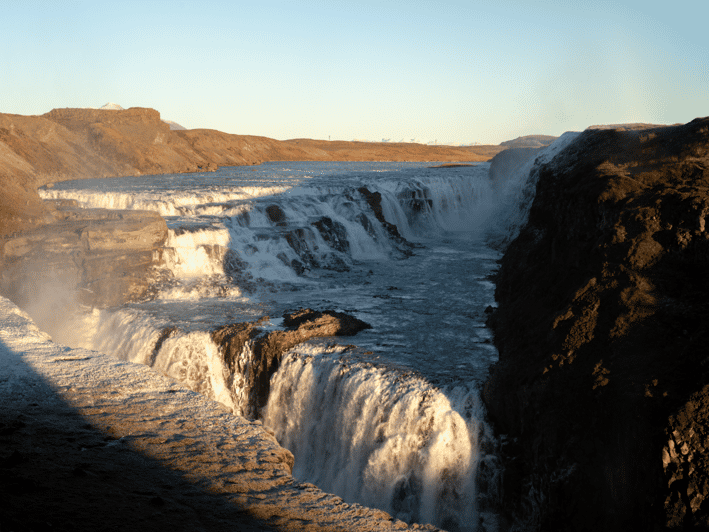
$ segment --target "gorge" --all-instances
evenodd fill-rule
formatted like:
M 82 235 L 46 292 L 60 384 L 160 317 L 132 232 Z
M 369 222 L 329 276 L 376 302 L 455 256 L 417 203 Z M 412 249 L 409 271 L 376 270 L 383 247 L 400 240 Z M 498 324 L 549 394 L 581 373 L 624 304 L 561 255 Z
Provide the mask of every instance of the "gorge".
M 615 530 L 706 526 L 705 306 L 707 118 L 683 126 L 592 129 L 560 138 L 548 148 L 475 147 L 415 156 L 440 161 L 477 161 L 501 152 L 490 164 L 432 169 L 423 164 L 349 165 L 324 161 L 414 157 L 411 145 L 379 153 L 376 146 L 316 147 L 314 142 L 239 138 L 244 147 L 237 158 L 234 138 L 217 132 L 163 132 L 153 110 L 131 110 L 105 118 L 95 111 L 56 110 L 40 118 L 3 116 L 3 184 L 7 183 L 3 220 L 2 291 L 46 328 L 69 296 L 53 287 L 69 284 L 79 289 L 70 304 L 91 308 L 98 326 L 125 339 L 144 337 L 142 343 L 120 347 L 119 359 L 141 361 L 179 380 L 170 357 L 198 341 L 207 346 L 209 328 L 186 325 L 170 312 L 230 315 L 230 323 L 211 330 L 212 340 L 229 352 L 223 383 L 198 372 L 180 380 L 263 424 L 293 446 L 298 479 L 312 476 L 317 486 L 343 490 L 342 516 L 360 512 L 350 501 L 382 503 L 386 512 L 364 511 L 362 525 L 371 529 L 416 527 L 428 521 L 446 529 Z M 329 438 L 312 420 L 334 428 L 336 417 L 297 418 L 266 405 L 264 382 L 287 404 L 296 400 L 298 390 L 325 391 L 324 381 L 350 372 L 401 398 L 380 410 L 394 421 L 397 404 L 437 405 L 421 419 L 439 434 L 471 434 L 458 441 L 475 449 L 455 451 L 474 458 L 467 474 L 459 461 L 419 475 L 400 470 L 386 492 L 363 492 L 364 482 L 338 488 L 342 478 L 322 464 L 313 472 L 298 467 L 298 455 L 317 452 L 317 440 Z M 237 500 L 266 527 L 297 529 L 298 518 L 322 529 L 356 529 L 314 509 L 307 517 L 286 517 L 257 501 L 258 488 Z M 253 373 L 246 387 L 234 376 L 255 367 L 244 346 L 276 345 L 285 380 L 270 369 Z M 185 176 L 141 177 L 83 185 L 55 182 L 71 177 L 199 170 L 191 179 L 215 185 L 198 191 Z M 342 335 L 330 320 L 349 320 L 354 313 L 375 330 L 361 329 L 348 345 L 313 339 L 284 357 L 292 346 L 309 336 Z M 79 347 L 63 356 L 90 366 L 88 347 L 111 353 L 110 333 L 76 342 L 83 330 L 76 320 L 67 330 Z M 31 308 L 39 293 L 51 292 L 56 303 L 45 316 Z M 278 446 L 273 466 L 290 473 L 294 458 Z M 377 450 L 341 452 L 348 461 L 371 461 Z M 215 167 L 260 162 L 252 174 Z M 484 240 L 505 250 L 494 285 L 489 281 L 499 256 Z M 305 406 L 339 400 L 336 395 L 297 399 Z M 417 444 L 415 456 L 445 456 L 428 444 Z M 49 269 L 31 269 L 39 256 L 52 264 L 50 279 L 38 281 Z M 274 294 L 249 307 L 243 300 L 264 289 Z M 270 161 L 302 158 L 324 162 L 274 166 Z M 319 310 L 292 313 L 304 298 Z M 483 323 L 487 315 L 500 361 Z M 287 490 L 265 496 L 280 505 Z M 209 349 L 194 355 L 213 365 Z M 364 395 L 345 409 L 363 409 Z M 470 230 L 492 219 L 484 234 Z M 453 494 L 462 506 L 440 503 Z M 133 446 L 154 454 L 141 439 Z M 155 193 L 151 178 L 168 192 Z M 248 179 L 259 185 L 245 193 Z M 195 298 L 210 302 L 197 310 Z M 338 278 L 357 288 L 346 291 Z M 141 300 L 148 315 L 139 318 Z M 5 346 L 19 345 L 6 335 Z M 322 287 L 311 293 L 309 281 Z

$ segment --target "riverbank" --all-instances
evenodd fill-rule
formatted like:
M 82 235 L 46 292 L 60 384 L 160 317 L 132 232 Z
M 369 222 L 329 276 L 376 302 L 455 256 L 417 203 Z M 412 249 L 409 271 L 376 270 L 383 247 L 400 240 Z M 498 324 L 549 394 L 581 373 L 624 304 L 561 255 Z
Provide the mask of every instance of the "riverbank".
M 0 178 L 3 184 L 3 194 L 0 198 L 0 236 L 46 223 L 47 211 L 35 192 L 37 187 L 68 179 L 213 171 L 222 166 L 251 165 L 271 161 L 433 161 L 438 162 L 487 161 L 507 146 L 432 146 L 414 143 L 378 143 L 298 139 L 283 141 L 257 136 L 229 134 L 207 129 L 171 130 L 169 125 L 161 120 L 159 112 L 148 108 L 132 108 L 125 110 L 74 109 L 55 109 L 41 116 L 26 116 L 0 113 Z

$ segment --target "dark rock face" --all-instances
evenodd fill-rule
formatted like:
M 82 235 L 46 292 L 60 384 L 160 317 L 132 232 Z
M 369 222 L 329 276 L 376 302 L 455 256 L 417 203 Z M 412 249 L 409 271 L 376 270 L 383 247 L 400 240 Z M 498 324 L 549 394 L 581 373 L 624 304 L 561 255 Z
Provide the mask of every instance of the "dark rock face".
M 92 306 L 103 307 L 116 305 L 145 296 L 148 290 L 150 271 L 161 263 L 161 249 L 167 237 L 167 226 L 159 214 L 146 211 L 112 211 L 101 209 L 80 209 L 69 203 L 59 202 L 55 205 L 49 204 L 54 222 L 0 240 L 2 246 L 0 291 L 25 309 L 38 300 L 46 299 L 53 291 L 62 290 L 78 296 L 78 302 Z
M 344 253 L 349 252 L 349 241 L 348 241 L 346 228 L 340 222 L 334 221 L 328 217 L 323 217 L 312 223 L 312 224 L 320 233 L 323 239 L 331 248 Z
M 266 207 L 266 214 L 270 221 L 279 226 L 286 226 L 286 216 L 284 212 L 280 206 L 274 204 Z
M 649 530 L 709 527 L 709 356 L 709 237 L 705 223 L 709 210 L 709 118 L 703 118 L 682 126 L 633 130 L 588 130 L 542 169 L 527 225 L 507 250 L 498 275 L 496 296 L 500 305 L 490 319 L 501 356 L 484 387 L 484 399 L 493 422 L 510 443 L 504 447 L 503 509 L 508 519 L 541 530 Z
M 249 409 L 246 413 L 249 417 L 257 418 L 262 407 L 266 404 L 270 390 L 270 378 L 277 370 L 284 354 L 298 344 L 312 338 L 335 336 L 352 336 L 362 330 L 371 328 L 370 325 L 350 315 L 333 311 L 314 311 L 310 309 L 304 309 L 284 315 L 284 325 L 290 330 L 265 332 L 260 326 L 261 321 L 226 325 L 212 331 L 212 338 L 216 344 L 220 346 L 223 357 L 231 372 L 244 375 L 246 380 Z M 240 356 L 247 342 L 251 342 L 251 356 L 247 358 Z

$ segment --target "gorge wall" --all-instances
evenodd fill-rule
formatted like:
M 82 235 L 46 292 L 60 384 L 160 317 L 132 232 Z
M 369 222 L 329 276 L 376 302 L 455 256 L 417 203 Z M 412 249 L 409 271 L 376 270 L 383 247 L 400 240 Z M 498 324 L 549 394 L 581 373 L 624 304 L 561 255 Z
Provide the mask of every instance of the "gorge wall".
M 164 219 L 156 212 L 129 210 L 82 209 L 73 201 L 45 202 L 47 223 L 8 235 L 0 241 L 0 292 L 24 308 L 33 309 L 38 316 L 45 314 L 48 320 L 55 311 L 60 319 L 63 311 L 49 307 L 41 309 L 34 307 L 42 301 L 44 305 L 53 303 L 64 309 L 80 304 L 97 307 L 111 306 L 147 296 L 152 273 L 162 262 L 162 248 L 167 237 L 167 227 Z
M 588 129 L 552 161 L 540 167 L 536 193 L 526 225 L 506 251 L 498 274 L 496 296 L 500 305 L 491 318 L 500 360 L 492 369 L 483 393 L 488 412 L 503 438 L 504 478 L 502 508 L 509 522 L 530 530 L 659 530 L 709 526 L 709 242 L 706 223 L 709 212 L 709 117 L 678 126 L 642 129 Z

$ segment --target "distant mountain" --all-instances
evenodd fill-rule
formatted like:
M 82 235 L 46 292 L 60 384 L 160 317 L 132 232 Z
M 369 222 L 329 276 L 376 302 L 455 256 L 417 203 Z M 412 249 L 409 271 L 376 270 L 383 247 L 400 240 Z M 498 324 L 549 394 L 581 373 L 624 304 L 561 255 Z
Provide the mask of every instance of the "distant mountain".
M 162 121 L 168 124 L 169 125 L 171 130 L 186 130 L 188 129 L 179 124 L 173 121 L 163 119 Z
M 519 148 L 537 148 L 547 146 L 553 142 L 558 137 L 546 135 L 528 135 L 519 137 L 513 140 L 506 141 L 500 143 L 500 146 Z
M 124 110 L 124 108 L 118 104 L 109 102 L 100 108 L 100 109 L 105 110 Z

